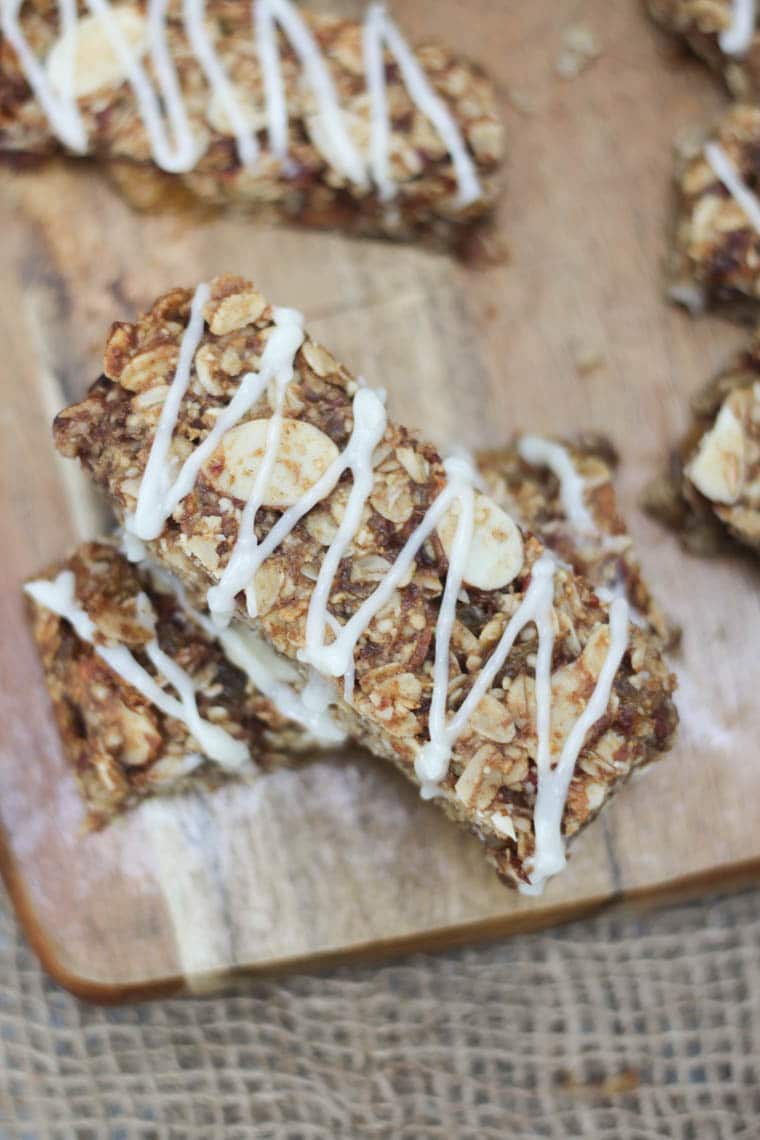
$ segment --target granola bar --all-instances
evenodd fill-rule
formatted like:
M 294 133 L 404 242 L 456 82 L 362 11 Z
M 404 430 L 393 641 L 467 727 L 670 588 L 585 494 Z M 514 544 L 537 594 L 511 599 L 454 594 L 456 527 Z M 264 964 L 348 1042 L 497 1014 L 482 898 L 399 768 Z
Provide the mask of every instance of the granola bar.
M 723 77 L 729 89 L 736 98 L 748 99 L 760 92 L 760 38 L 758 34 L 755 0 L 648 0 L 648 8 L 654 19 L 671 33 L 683 38 L 692 51 Z
M 686 437 L 671 458 L 669 470 L 648 489 L 645 504 L 650 512 L 678 532 L 685 547 L 693 553 L 712 554 L 722 549 L 725 532 L 760 553 L 760 333 L 758 329 L 747 349 L 737 354 L 731 364 L 708 384 L 693 401 L 694 421 Z
M 493 86 L 474 64 L 443 47 L 429 43 L 412 52 L 383 6 L 371 3 L 363 23 L 301 10 L 290 0 L 259 0 L 253 5 L 222 0 L 119 4 L 112 7 L 109 0 L 81 0 L 78 19 L 66 18 L 66 4 L 42 0 L 0 0 L 0 154 L 45 156 L 59 150 L 90 156 L 109 167 L 122 189 L 138 204 L 155 205 L 178 186 L 195 198 L 214 205 L 237 204 L 255 208 L 267 217 L 404 240 L 423 238 L 464 249 L 471 241 L 474 224 L 493 207 L 504 143 Z
M 659 757 L 670 743 L 677 719 L 671 696 L 675 684 L 654 637 L 629 622 L 623 598 L 607 603 L 476 486 L 476 472 L 459 456 L 443 461 L 434 447 L 388 417 L 379 394 L 363 386 L 303 329 L 300 313 L 272 307 L 250 282 L 224 276 L 193 290 L 177 289 L 164 296 L 134 324 L 116 323 L 108 340 L 103 373 L 83 400 L 58 414 L 54 431 L 60 452 L 79 459 L 98 485 L 106 490 L 121 521 L 221 619 L 245 620 L 288 660 L 343 683 L 336 695 L 343 721 L 355 739 L 391 761 L 450 814 L 484 840 L 486 856 L 508 882 L 531 892 L 564 865 L 564 837 L 575 835 L 633 770 Z
M 593 586 L 598 596 L 609 602 L 621 594 L 628 599 L 639 622 L 645 623 L 649 631 L 659 638 L 665 648 L 674 648 L 681 634 L 656 602 L 643 576 L 630 533 L 618 507 L 613 475 L 619 458 L 608 440 L 591 436 L 573 441 L 522 436 L 505 448 L 479 453 L 476 460 L 490 494 L 499 504 Z
M 147 796 L 180 792 L 199 785 L 210 788 L 230 779 L 246 779 L 341 743 L 344 735 L 326 714 L 303 711 L 309 728 L 287 716 L 300 701 L 295 690 L 282 701 L 273 690 L 288 690 L 292 679 L 282 677 L 282 662 L 273 663 L 281 672 L 266 685 L 269 697 L 251 679 L 272 668 L 271 651 L 262 663 L 262 648 L 249 631 L 230 630 L 218 637 L 205 620 L 183 603 L 182 593 L 159 572 L 131 565 L 112 543 L 92 542 L 81 545 L 70 557 L 26 585 L 30 616 L 64 749 L 88 809 L 88 826 L 100 827 Z
M 757 195 L 760 176 L 760 109 L 754 106 L 738 104 L 729 111 L 711 134 L 682 142 L 679 147 L 676 178 L 677 206 L 674 245 L 669 273 L 671 298 L 697 313 L 710 305 L 726 306 L 739 318 L 753 317 L 760 295 L 760 200 Z

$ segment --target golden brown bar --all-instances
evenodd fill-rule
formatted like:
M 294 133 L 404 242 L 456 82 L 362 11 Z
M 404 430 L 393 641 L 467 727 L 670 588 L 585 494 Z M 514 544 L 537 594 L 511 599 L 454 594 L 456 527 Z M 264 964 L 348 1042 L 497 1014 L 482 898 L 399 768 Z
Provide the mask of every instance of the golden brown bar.
M 674 684 L 654 636 L 633 624 L 621 638 L 622 608 L 602 601 L 588 582 L 548 555 L 540 540 L 520 528 L 486 494 L 470 492 L 460 464 L 443 463 L 437 449 L 388 418 L 373 452 L 370 478 L 358 517 L 341 546 L 341 524 L 352 511 L 366 471 L 357 460 L 358 408 L 379 403 L 320 345 L 294 329 L 294 317 L 274 309 L 252 285 L 236 277 L 214 279 L 208 292 L 179 289 L 163 297 L 136 324 L 115 324 L 106 348 L 105 372 L 82 401 L 58 415 L 54 431 L 60 451 L 79 460 L 131 526 L 148 482 L 144 479 L 159 420 L 177 393 L 176 380 L 186 365 L 187 392 L 178 400 L 171 440 L 172 476 L 195 456 L 251 375 L 266 380 L 276 344 L 293 335 L 292 373 L 282 386 L 269 382 L 199 466 L 195 479 L 147 543 L 152 557 L 173 570 L 199 599 L 225 583 L 246 503 L 262 486 L 254 527 L 261 564 L 247 585 L 255 593 L 256 617 L 247 614 L 244 592 L 235 598 L 235 617 L 248 622 L 279 652 L 305 669 L 304 656 L 332 676 L 330 637 L 357 633 L 347 672 L 355 674 L 338 710 L 349 734 L 434 792 L 442 808 L 485 840 L 487 857 L 510 883 L 528 886 L 535 857 L 534 819 L 540 812 L 541 784 L 550 785 L 556 772 L 537 769 L 537 750 L 546 730 L 536 724 L 536 705 L 546 700 L 543 676 L 537 697 L 536 672 L 550 638 L 551 755 L 572 759 L 561 830 L 569 837 L 591 819 L 632 770 L 658 757 L 669 745 L 677 720 L 671 697 Z M 445 731 L 460 719 L 440 781 L 430 779 L 431 716 L 436 697 L 436 646 L 446 641 L 443 618 L 454 601 L 445 686 Z M 328 591 L 322 645 L 306 636 L 310 612 L 321 626 L 320 572 L 337 550 L 335 573 Z M 261 473 L 278 406 L 280 441 L 267 483 Z M 473 507 L 472 534 L 463 560 L 456 536 L 468 501 Z M 447 589 L 454 562 L 461 574 L 461 589 Z M 530 613 L 541 619 L 544 633 L 539 645 Z
M 30 619 L 66 757 L 75 774 L 88 811 L 88 824 L 97 828 L 148 796 L 181 792 L 199 785 L 211 789 L 230 779 L 249 780 L 266 771 L 322 753 L 329 744 L 282 714 L 275 703 L 258 689 L 242 664 L 258 649 L 247 640 L 232 658 L 215 636 L 183 603 L 176 590 L 148 568 L 132 566 L 111 542 L 92 542 L 81 545 L 71 556 L 32 581 L 28 601 Z M 156 682 L 169 700 L 177 700 L 173 688 L 147 651 L 154 639 L 193 687 L 198 715 L 237 744 L 236 750 L 221 738 L 222 750 L 209 757 L 189 723 L 159 707 L 98 653 L 98 647 L 118 647 Z M 36 598 L 41 583 L 67 585 L 66 575 L 71 586 L 70 600 L 94 623 L 94 641 L 81 636 L 71 621 Z M 335 732 L 332 749 L 340 738 Z
M 712 554 L 722 549 L 726 532 L 753 550 L 760 552 L 760 332 L 756 331 L 747 349 L 737 354 L 728 367 L 719 373 L 693 400 L 693 423 L 681 445 L 672 455 L 669 470 L 647 490 L 646 504 L 650 512 L 678 532 L 684 546 L 693 553 Z
M 428 43 L 412 51 L 398 42 L 399 29 L 370 5 L 365 23 L 309 12 L 285 0 L 252 4 L 236 0 L 211 0 L 207 5 L 170 3 L 159 35 L 152 28 L 143 2 L 110 6 L 108 0 L 80 2 L 78 29 L 65 33 L 55 0 L 24 0 L 15 28 L 8 25 L 9 0 L 3 0 L 6 20 L 0 47 L 0 152 L 10 156 L 44 156 L 60 150 L 87 155 L 107 167 L 134 204 L 153 208 L 184 194 L 208 204 L 251 207 L 266 218 L 403 240 L 425 239 L 466 252 L 472 243 L 475 223 L 493 210 L 503 152 L 502 130 L 493 86 L 476 65 L 446 47 Z M 66 51 L 74 52 L 73 105 L 64 98 Z M 176 89 L 176 130 L 165 113 L 173 82 Z M 132 58 L 132 74 L 114 45 L 115 35 Z M 165 73 L 158 62 L 162 45 L 170 69 Z M 31 83 L 35 60 L 39 76 Z M 271 49 L 267 66 L 264 40 Z

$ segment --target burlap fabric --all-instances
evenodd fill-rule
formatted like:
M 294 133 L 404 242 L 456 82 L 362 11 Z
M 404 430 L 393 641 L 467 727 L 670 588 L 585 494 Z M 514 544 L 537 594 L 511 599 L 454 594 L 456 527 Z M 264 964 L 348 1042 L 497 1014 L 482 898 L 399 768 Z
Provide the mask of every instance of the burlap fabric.
M 290 1140 L 391 1137 L 406 1140 L 516 1140 L 533 1137 L 626 1140 L 720 1140 L 760 1137 L 760 890 L 633 918 L 613 915 L 484 948 L 267 983 L 224 998 L 175 1000 L 108 1010 L 82 1004 L 45 978 L 18 933 L 6 905 L 0 912 L 0 1136 L 16 1140 L 147 1140 L 155 1138 Z

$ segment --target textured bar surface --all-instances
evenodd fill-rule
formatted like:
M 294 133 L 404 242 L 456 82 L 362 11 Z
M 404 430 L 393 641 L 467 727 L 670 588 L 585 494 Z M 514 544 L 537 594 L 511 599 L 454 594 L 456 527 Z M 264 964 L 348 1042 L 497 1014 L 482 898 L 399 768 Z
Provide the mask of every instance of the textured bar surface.
M 104 644 L 126 645 L 142 666 L 155 677 L 157 673 L 143 650 L 154 634 L 140 617 L 139 595 L 146 595 L 157 617 L 156 635 L 162 649 L 190 675 L 196 689 L 199 713 L 248 745 L 250 761 L 231 771 L 207 759 L 189 765 L 188 758 L 201 750 L 183 722 L 165 714 L 113 671 L 98 655 L 94 646 L 78 637 L 68 621 L 29 598 L 30 618 L 65 753 L 89 810 L 88 823 L 96 828 L 148 796 L 180 792 L 199 784 L 210 789 L 231 778 L 246 779 L 319 751 L 318 745 L 302 728 L 287 721 L 228 658 L 218 644 L 187 613 L 172 594 L 146 571 L 131 565 L 111 543 L 95 542 L 82 544 L 70 557 L 41 576 L 52 581 L 62 570 L 72 570 L 76 581 L 76 599 L 94 623 Z
M 721 180 L 708 159 L 707 148 L 715 147 L 756 202 L 760 181 L 760 108 L 747 104 L 736 104 L 714 128 L 678 142 L 676 162 L 676 211 L 673 248 L 669 268 L 671 298 L 697 312 L 713 304 L 742 320 L 755 318 L 760 297 L 760 201 L 756 207 L 758 217 L 754 220 Z
M 172 378 L 193 295 L 189 290 L 176 290 L 164 296 L 135 324 L 115 324 L 106 349 L 104 373 L 83 401 L 58 415 L 54 433 L 61 453 L 79 458 L 122 516 L 132 514 L 168 380 Z M 455 746 L 437 803 L 485 840 L 487 856 L 511 883 L 526 879 L 525 862 L 533 851 L 532 820 L 536 794 L 534 702 L 535 635 L 528 626 Z M 443 543 L 435 533 L 421 550 L 411 573 L 358 641 L 354 657 L 356 683 L 352 706 L 343 701 L 342 714 L 352 735 L 415 780 L 414 760 L 426 738 L 433 666 L 434 632 L 448 565 Z M 570 786 L 563 826 L 567 836 L 578 832 L 633 769 L 658 757 L 670 742 L 677 719 L 670 695 L 675 684 L 650 633 L 632 626 L 629 648 L 617 673 L 609 706 L 586 739 Z M 338 623 L 348 621 L 386 573 L 417 522 L 446 484 L 445 472 L 436 449 L 390 420 L 375 456 L 375 482 L 357 532 L 330 593 L 330 610 Z M 200 374 L 195 367 L 171 445 L 180 459 L 191 453 L 237 385 L 219 364 L 233 353 L 240 366 L 256 369 L 273 326 L 273 310 L 253 286 L 239 278 L 215 278 L 197 359 L 204 361 Z M 324 548 L 333 538 L 351 488 L 344 481 L 300 522 L 254 577 L 259 610 L 255 626 L 280 653 L 293 659 L 304 646 L 306 618 Z M 246 458 L 220 448 L 150 549 L 200 597 L 219 580 L 237 534 L 242 503 L 228 492 L 237 462 Z M 555 646 L 552 664 L 553 746 L 560 744 L 596 684 L 609 644 L 608 609 L 587 582 L 559 564 L 554 581 Z M 458 606 L 451 644 L 448 696 L 449 711 L 460 706 L 530 586 L 532 569 L 544 550 L 539 540 L 526 532 L 520 573 L 503 589 L 468 588 Z M 358 386 L 345 368 L 307 335 L 295 358 L 295 375 L 287 393 L 286 416 L 295 422 L 294 439 L 317 438 L 327 455 L 346 446 L 352 427 L 352 399 Z M 261 509 L 255 529 L 260 542 L 280 517 L 277 510 Z M 271 408 L 266 397 L 251 409 L 247 419 L 268 419 Z M 497 829 L 494 817 L 508 820 L 509 836 Z
M 199 158 L 193 169 L 171 175 L 157 166 L 133 90 L 113 60 L 103 83 L 91 92 L 88 82 L 77 103 L 88 137 L 85 153 L 106 165 L 132 203 L 149 208 L 164 206 L 186 192 L 190 197 L 217 206 L 236 205 L 251 207 L 267 218 L 402 240 L 422 238 L 466 252 L 474 223 L 492 209 L 497 190 L 496 174 L 503 158 L 503 137 L 493 86 L 476 65 L 437 43 L 421 46 L 415 53 L 432 90 L 451 114 L 480 181 L 481 197 L 464 205 L 458 202 L 456 170 L 441 135 L 411 98 L 395 59 L 385 52 L 386 95 L 389 114 L 388 156 L 396 197 L 386 202 L 370 178 L 362 186 L 339 167 L 323 121 L 290 41 L 278 32 L 282 82 L 287 106 L 287 158 L 276 157 L 268 139 L 264 88 L 250 4 L 209 0 L 203 21 L 258 146 L 258 157 L 250 164 L 242 163 L 228 116 L 211 92 L 183 26 L 180 4 L 170 4 L 167 25 L 167 49 L 174 64 Z M 319 45 L 341 108 L 341 122 L 366 165 L 370 149 L 372 117 L 364 64 L 361 22 L 302 11 L 303 20 Z M 0 151 L 12 156 L 48 155 L 61 149 L 9 43 L 0 38 Z M 25 1 L 19 23 L 36 58 L 43 62 L 59 40 L 58 9 L 54 0 Z M 103 34 L 93 37 L 80 64 L 82 76 L 97 65 L 108 44 Z M 119 5 L 133 14 L 137 36 L 144 34 L 145 5 Z M 148 56 L 143 61 L 148 77 L 155 78 Z
M 679 447 L 672 454 L 669 469 L 647 491 L 646 504 L 651 513 L 678 531 L 685 547 L 694 553 L 709 554 L 722 549 L 725 532 L 760 553 L 760 332 L 756 332 L 747 348 L 739 353 L 692 401 L 693 423 Z
M 618 459 L 613 446 L 603 437 L 582 437 L 572 441 L 560 441 L 585 486 L 586 503 L 595 524 L 593 531 L 579 528 L 568 515 L 562 500 L 560 481 L 550 469 L 527 463 L 520 455 L 517 443 L 508 447 L 478 454 L 477 460 L 490 494 L 527 529 L 537 535 L 544 544 L 572 567 L 575 573 L 587 579 L 597 593 L 606 598 L 622 593 L 666 648 L 672 648 L 681 634 L 660 607 L 643 576 L 632 539 L 618 506 L 614 480 Z

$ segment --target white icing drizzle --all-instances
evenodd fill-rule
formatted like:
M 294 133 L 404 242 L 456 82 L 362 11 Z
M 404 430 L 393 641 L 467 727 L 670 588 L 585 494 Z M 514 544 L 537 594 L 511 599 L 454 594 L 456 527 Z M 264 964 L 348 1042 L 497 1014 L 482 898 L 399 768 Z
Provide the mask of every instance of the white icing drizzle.
M 732 6 L 731 23 L 719 34 L 719 45 L 722 51 L 729 55 L 739 56 L 745 54 L 751 46 L 754 37 L 755 27 L 755 0 L 733 0 Z
M 382 201 L 392 199 L 397 189 L 387 162 L 391 127 L 386 95 L 384 49 L 393 54 L 410 98 L 437 130 L 451 158 L 458 185 L 458 204 L 464 207 L 479 199 L 482 193 L 475 166 L 460 129 L 444 100 L 437 95 L 416 57 L 381 3 L 368 6 L 363 31 L 363 52 L 371 112 L 369 153 L 367 162 L 351 138 L 327 62 L 312 31 L 292 0 L 253 0 L 253 24 L 263 83 L 269 149 L 288 173 L 288 110 L 281 68 L 277 26 L 281 28 L 299 59 L 306 84 L 317 102 L 315 144 L 333 168 L 359 187 L 367 187 L 367 166 Z M 199 142 L 194 136 L 166 39 L 168 0 L 147 0 L 148 47 L 158 88 L 158 93 L 115 18 L 110 0 L 85 0 L 90 11 L 98 21 L 133 90 L 155 162 L 166 171 L 177 173 L 193 170 L 200 156 Z M 57 90 L 23 35 L 18 19 L 22 0 L 0 0 L 0 24 L 56 137 L 74 152 L 85 153 L 89 141 L 74 92 L 77 15 L 75 0 L 59 0 L 60 42 L 67 44 L 65 91 Z M 260 156 L 260 145 L 206 27 L 204 0 L 182 0 L 182 16 L 188 39 L 211 92 L 228 118 L 241 165 L 252 168 Z M 169 141 L 162 107 L 172 131 Z
M 178 699 L 165 692 L 124 645 L 109 646 L 96 643 L 97 627 L 76 600 L 74 573 L 63 569 L 53 581 L 39 580 L 27 584 L 24 589 L 38 603 L 68 621 L 80 639 L 93 645 L 94 650 L 114 672 L 166 715 L 183 722 L 206 756 L 226 769 L 236 769 L 251 761 L 246 744 L 235 739 L 222 728 L 203 719 L 198 711 L 192 678 L 161 649 L 155 638 L 146 644 L 145 651 L 156 669 L 176 691 Z
M 167 108 L 176 144 L 171 145 L 167 137 L 156 92 L 139 60 L 130 47 L 115 18 L 109 0 L 86 0 L 90 11 L 99 21 L 114 53 L 121 64 L 135 95 L 140 115 L 145 126 L 154 158 L 158 166 L 169 172 L 181 172 L 191 170 L 198 158 L 196 145 L 190 128 L 175 71 L 166 46 L 165 35 L 165 15 L 168 0 L 152 0 L 148 14 L 149 45 L 163 102 Z
M 533 565 L 530 584 L 520 605 L 508 623 L 499 642 L 479 673 L 465 700 L 457 711 L 441 729 L 435 750 L 426 757 L 424 747 L 421 754 L 422 762 L 418 775 L 427 785 L 425 792 L 426 798 L 435 795 L 440 781 L 446 773 L 452 749 L 459 737 L 465 729 L 481 700 L 490 689 L 497 674 L 506 660 L 519 633 L 531 622 L 535 622 L 544 614 L 550 614 L 553 598 L 553 583 L 556 564 L 551 555 L 545 554 Z M 538 718 L 539 740 L 539 752 L 541 747 L 541 714 Z M 537 702 L 540 683 L 537 679 Z
M 284 511 L 261 543 L 255 539 L 255 518 L 278 454 L 285 394 L 293 374 L 293 357 L 303 339 L 302 318 L 290 310 L 275 310 L 281 318 L 271 334 L 252 391 L 260 391 L 263 376 L 276 381 L 275 411 L 268 426 L 264 455 L 242 516 L 237 539 L 220 582 L 208 591 L 207 600 L 214 620 L 215 637 L 223 638 L 239 592 L 246 589 L 249 615 L 257 614 L 253 580 L 257 570 L 290 534 L 301 519 L 332 492 L 344 472 L 351 470 L 353 482 L 340 525 L 323 558 L 307 614 L 305 644 L 298 656 L 324 677 L 344 677 L 344 698 L 351 704 L 354 684 L 354 655 L 357 642 L 412 569 L 418 552 L 450 509 L 457 509 L 457 520 L 436 628 L 428 739 L 418 752 L 414 765 L 424 798 L 436 795 L 448 770 L 452 750 L 495 680 L 522 629 L 534 622 L 538 636 L 535 679 L 538 788 L 534 818 L 536 843 L 528 892 L 538 893 L 547 878 L 565 865 L 561 821 L 570 780 L 589 728 L 603 715 L 628 638 L 629 608 L 625 599 L 615 598 L 610 609 L 610 647 L 590 701 L 572 727 L 555 768 L 551 764 L 551 671 L 554 636 L 553 599 L 557 561 L 546 552 L 534 564 L 526 593 L 459 709 L 446 719 L 450 642 L 464 575 L 473 542 L 475 469 L 466 457 L 450 457 L 445 463 L 447 482 L 407 540 L 383 579 L 343 626 L 327 609 L 337 570 L 361 524 L 364 508 L 373 486 L 373 455 L 386 429 L 384 401 L 371 389 L 359 387 L 353 400 L 353 428 L 349 442 L 318 480 Z M 519 453 L 529 462 L 550 466 L 560 480 L 563 505 L 570 520 L 581 530 L 596 529 L 583 500 L 583 485 L 565 448 L 535 437 L 523 437 Z M 167 502 L 166 458 L 180 400 L 189 382 L 189 366 L 200 336 L 192 328 L 196 302 L 182 343 L 177 372 L 163 409 L 172 401 L 151 481 Z M 178 477 L 180 498 L 191 490 L 201 464 L 196 457 L 221 422 L 223 426 L 202 455 L 211 454 L 222 435 L 244 412 L 230 416 L 238 391 L 208 437 L 185 462 L 186 478 Z M 304 706 L 321 713 L 334 695 L 334 687 L 313 679 L 299 698 Z M 149 517 L 155 517 L 156 493 L 146 495 Z M 268 696 L 262 681 L 250 676 Z M 334 639 L 325 643 L 327 629 Z M 175 384 L 181 394 L 173 400 Z
M 202 282 L 197 287 L 192 301 L 189 321 L 182 338 L 176 370 L 162 409 L 157 428 L 141 483 L 134 517 L 127 521 L 127 528 L 140 539 L 147 541 L 159 537 L 170 512 L 167 507 L 173 488 L 168 460 L 169 450 L 181 403 L 190 383 L 192 364 L 204 330 L 203 309 L 210 296 L 210 287 Z
M 238 155 L 242 165 L 252 167 L 256 162 L 259 155 L 259 145 L 255 134 L 250 127 L 238 100 L 233 86 L 227 76 L 216 51 L 209 38 L 204 22 L 205 5 L 204 0 L 183 0 L 183 15 L 186 31 L 196 57 L 205 75 L 212 93 L 217 97 L 226 115 L 235 137 Z
M 269 420 L 263 457 L 242 514 L 236 541 L 219 583 L 208 593 L 208 605 L 213 618 L 221 627 L 229 621 L 233 612 L 235 595 L 246 587 L 250 613 L 255 614 L 255 596 L 248 567 L 254 564 L 257 547 L 255 524 L 277 458 L 282 429 L 284 404 L 287 388 L 293 376 L 294 358 L 303 340 L 303 316 L 294 309 L 276 308 L 274 312 L 275 328 L 267 342 L 259 374 L 248 373 L 255 393 L 250 401 L 246 395 L 237 409 L 232 409 L 239 392 L 218 420 L 210 437 L 217 433 L 206 454 L 210 455 L 223 435 L 257 399 L 272 378 L 275 382 L 275 409 Z M 184 493 L 190 490 L 191 482 Z
M 705 145 L 704 152 L 707 161 L 716 176 L 743 211 L 753 228 L 760 234 L 760 200 L 746 184 L 741 177 L 735 166 L 722 146 L 714 142 L 710 142 Z
M 337 532 L 324 556 L 310 601 L 306 624 L 305 647 L 301 657 L 305 661 L 317 666 L 325 644 L 324 638 L 328 615 L 327 606 L 337 570 L 359 528 L 365 504 L 372 490 L 374 481 L 373 454 L 384 434 L 387 420 L 384 404 L 377 394 L 368 388 L 359 388 L 353 403 L 354 425 L 350 440 L 341 458 L 342 469 L 351 471 L 353 478 L 352 488 Z M 346 674 L 348 666 L 340 672 Z
M 260 61 L 263 73 L 270 145 L 275 156 L 283 160 L 287 154 L 287 111 L 280 67 L 275 24 L 279 24 L 292 46 L 302 66 L 306 83 L 316 99 L 332 165 L 360 187 L 366 184 L 365 165 L 345 126 L 330 72 L 314 36 L 291 0 L 255 0 L 254 17 Z
M 281 715 L 306 729 L 320 746 L 333 746 L 345 743 L 346 734 L 331 715 L 329 706 L 335 701 L 334 686 L 326 679 L 312 674 L 306 688 L 300 694 L 293 682 L 298 680 L 298 673 L 287 660 L 278 655 L 252 631 L 235 623 L 224 629 L 219 629 L 215 623 L 191 605 L 182 583 L 170 572 L 149 561 L 142 564 L 157 584 L 165 586 L 171 592 L 190 619 L 204 631 L 206 635 L 218 641 L 230 661 L 245 673 L 252 683 L 274 706 Z
M 359 388 L 353 403 L 354 424 L 351 439 L 345 451 L 339 454 L 319 479 L 304 494 L 299 500 L 285 511 L 260 544 L 249 540 L 247 530 L 238 539 L 228 566 L 234 561 L 234 576 L 225 571 L 218 585 L 210 590 L 208 596 L 209 610 L 222 622 L 228 620 L 234 608 L 234 596 L 245 587 L 249 616 L 256 616 L 256 600 L 252 580 L 257 570 L 289 534 L 304 515 L 331 493 L 343 473 L 356 459 L 356 450 L 352 445 L 353 436 L 364 438 L 370 429 L 366 420 L 374 420 L 377 414 L 372 405 L 372 400 L 380 402 L 377 394 L 368 389 Z M 367 394 L 371 400 L 361 398 L 363 393 Z M 273 455 L 270 462 L 274 463 L 277 455 Z M 343 669 L 333 675 L 343 675 Z
M 312 651 L 309 655 L 310 662 L 322 672 L 335 677 L 343 675 L 352 662 L 356 643 L 373 619 L 390 600 L 394 592 L 410 571 L 419 550 L 445 515 L 459 495 L 460 489 L 458 485 L 447 484 L 430 506 L 422 520 L 406 541 L 390 569 L 372 593 L 339 631 L 332 642 Z M 278 545 L 284 535 L 278 537 Z
M 390 178 L 388 160 L 389 127 L 388 110 L 385 88 L 385 68 L 382 49 L 386 46 L 396 60 L 403 80 L 411 99 L 437 130 L 452 160 L 458 184 L 458 204 L 464 207 L 479 199 L 482 193 L 474 165 L 459 128 L 446 104 L 434 91 L 417 59 L 394 22 L 387 14 L 383 4 L 370 4 L 366 15 L 363 37 L 365 68 L 372 109 L 370 156 L 371 170 L 382 199 L 393 197 L 395 187 Z
M 548 748 L 538 749 L 538 788 L 534 816 L 535 850 L 530 873 L 530 884 L 521 884 L 521 892 L 527 894 L 540 894 L 547 879 L 561 871 L 567 862 L 561 826 L 567 795 L 577 760 L 589 730 L 603 716 L 609 702 L 615 677 L 628 644 L 629 624 L 629 607 L 625 599 L 618 598 L 611 604 L 609 626 L 609 648 L 590 700 L 574 723 L 565 741 L 557 765 L 551 769 Z M 539 679 L 537 666 L 536 699 L 543 701 L 548 726 L 551 692 L 549 669 L 545 668 L 541 678 L 542 693 L 539 697 Z
M 62 143 L 77 153 L 84 153 L 87 148 L 87 134 L 76 102 L 72 95 L 74 59 L 73 50 L 69 51 L 67 62 L 67 91 L 55 92 L 44 69 L 31 50 L 19 26 L 18 17 L 23 0 L 2 0 L 0 7 L 0 25 L 4 37 L 15 51 L 29 85 L 43 110 L 52 130 Z M 59 0 L 61 35 L 74 47 L 73 35 L 77 20 L 76 0 Z
M 593 517 L 587 507 L 584 500 L 585 482 L 574 466 L 572 459 L 567 449 L 560 444 L 534 435 L 525 435 L 518 440 L 517 449 L 521 458 L 530 465 L 546 467 L 556 476 L 560 485 L 560 497 L 562 506 L 569 523 L 580 532 L 588 534 L 596 533 L 598 529 Z
M 474 527 L 474 497 L 473 482 L 476 474 L 471 464 L 463 458 L 449 458 L 445 464 L 449 481 L 448 485 L 458 504 L 459 512 L 444 589 L 435 630 L 434 680 L 429 715 L 428 740 L 416 758 L 415 771 L 421 782 L 423 795 L 428 794 L 430 784 L 438 785 L 448 770 L 451 748 L 446 717 L 449 677 L 449 657 L 451 636 L 456 616 L 457 603 L 472 542 Z
M 147 548 L 142 541 L 130 531 L 125 528 L 119 533 L 119 543 L 120 549 L 129 562 L 136 563 L 143 562 L 148 556 Z
M 273 310 L 274 327 L 266 344 L 259 371 L 246 373 L 242 378 L 235 395 L 217 418 L 211 431 L 186 459 L 174 481 L 169 483 L 167 456 L 181 401 L 189 384 L 193 358 L 203 332 L 202 305 L 199 326 L 191 327 L 197 316 L 194 299 L 192 314 L 181 345 L 179 362 L 161 416 L 141 487 L 134 519 L 130 525 L 140 539 L 158 538 L 166 520 L 191 490 L 203 465 L 212 455 L 224 436 L 250 409 L 260 398 L 274 377 L 277 388 L 277 402 L 267 438 L 267 451 L 246 508 L 254 543 L 253 524 L 257 507 L 253 497 L 265 491 L 271 472 L 279 439 L 285 390 L 292 376 L 294 358 L 303 339 L 302 316 L 293 309 L 277 308 Z M 150 466 L 154 453 L 158 456 L 148 482 Z M 245 514 L 240 528 L 246 533 L 247 520 Z

